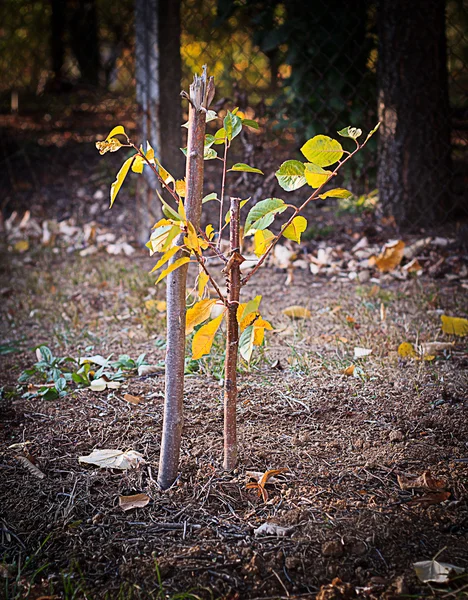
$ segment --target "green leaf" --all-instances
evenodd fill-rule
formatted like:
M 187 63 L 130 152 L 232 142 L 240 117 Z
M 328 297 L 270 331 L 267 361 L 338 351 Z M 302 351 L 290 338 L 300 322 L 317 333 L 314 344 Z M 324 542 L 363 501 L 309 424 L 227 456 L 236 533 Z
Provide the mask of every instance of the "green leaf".
M 293 241 L 300 243 L 301 234 L 306 230 L 307 226 L 307 221 L 304 217 L 299 215 L 294 218 L 290 225 L 287 226 L 283 232 L 284 237 Z
M 252 120 L 248 119 L 242 119 L 242 124 L 257 130 L 259 129 L 259 125 L 257 121 Z
M 117 135 L 123 135 L 127 137 L 123 126 L 115 126 L 108 135 L 106 139 L 106 141 L 110 140 L 112 138 Z
M 326 191 L 325 193 L 319 195 L 319 198 L 324 199 L 329 197 L 336 198 L 345 199 L 351 197 L 353 194 L 349 191 L 343 188 L 337 188 Z
M 219 200 L 216 192 L 212 192 L 204 197 L 202 200 L 202 204 L 214 200 Z
M 116 180 L 112 183 L 110 193 L 110 208 L 112 208 L 113 204 L 118 193 L 123 183 L 134 160 L 135 156 L 132 156 L 124 162 L 116 177 Z
M 262 174 L 263 176 L 263 172 L 260 169 L 252 167 L 244 163 L 235 163 L 229 170 L 228 168 L 228 172 L 231 171 L 246 172 Z
M 245 236 L 253 233 L 257 230 L 262 230 L 268 227 L 273 222 L 275 215 L 284 212 L 287 207 L 283 200 L 276 198 L 269 198 L 258 202 L 249 212 L 245 224 Z
M 215 137 L 214 143 L 215 145 L 219 145 L 225 143 L 226 137 L 226 131 L 223 127 L 218 130 L 215 134 L 214 139 Z
M 244 329 L 239 339 L 239 352 L 244 359 L 248 362 L 250 362 L 254 346 L 254 339 L 255 335 L 254 326 L 250 325 Z
M 212 143 L 213 145 L 215 141 L 215 137 L 214 136 L 210 134 L 206 134 L 205 137 L 205 147 L 211 147 Z
M 226 137 L 229 142 L 234 138 L 241 132 L 242 128 L 242 119 L 233 114 L 229 111 L 228 111 L 223 121 L 224 128 L 226 133 Z
M 379 129 L 381 122 L 378 122 L 376 126 L 370 131 L 366 138 L 365 143 L 373 136 L 375 132 Z
M 302 162 L 295 160 L 288 160 L 283 163 L 275 174 L 278 180 L 279 185 L 286 191 L 293 191 L 300 188 L 306 184 L 306 179 L 304 175 L 305 168 Z
M 183 257 L 178 259 L 167 268 L 161 272 L 161 273 L 155 284 L 156 285 L 169 274 L 190 261 L 190 258 L 186 256 Z
M 216 159 L 218 155 L 217 154 L 215 150 L 209 147 L 205 146 L 204 149 L 204 160 L 209 160 Z
M 157 194 L 163 206 L 162 207 L 162 211 L 166 218 L 171 219 L 177 221 L 183 221 L 183 219 L 175 209 L 174 209 L 168 204 L 166 202 L 157 190 Z
M 340 136 L 347 138 L 356 139 L 362 135 L 362 130 L 354 127 L 348 126 L 337 132 Z
M 301 151 L 308 161 L 322 167 L 333 164 L 340 160 L 343 154 L 343 150 L 340 143 L 336 140 L 324 135 L 317 135 L 309 140 L 302 146 Z
M 308 185 L 314 188 L 318 188 L 319 187 L 326 182 L 332 173 L 331 171 L 328 171 L 313 163 L 305 163 L 305 177 Z

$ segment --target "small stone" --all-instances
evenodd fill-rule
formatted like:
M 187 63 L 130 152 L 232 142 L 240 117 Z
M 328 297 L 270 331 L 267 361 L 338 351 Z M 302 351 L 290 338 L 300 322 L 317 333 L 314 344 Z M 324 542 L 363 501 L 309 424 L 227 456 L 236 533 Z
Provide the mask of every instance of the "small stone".
M 360 283 L 367 283 L 370 279 L 370 272 L 367 270 L 363 270 L 358 273 L 358 279 Z
M 322 544 L 322 555 L 326 557 L 341 557 L 344 552 L 343 546 L 341 542 L 332 540 L 333 541 L 327 541 Z
M 389 438 L 390 442 L 399 442 L 403 441 L 404 437 L 402 432 L 399 430 L 394 430 L 389 433 Z

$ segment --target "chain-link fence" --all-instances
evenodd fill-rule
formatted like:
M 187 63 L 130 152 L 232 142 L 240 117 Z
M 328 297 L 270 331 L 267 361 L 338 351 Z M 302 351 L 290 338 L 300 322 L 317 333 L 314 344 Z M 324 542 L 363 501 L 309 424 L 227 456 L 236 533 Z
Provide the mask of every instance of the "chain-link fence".
M 180 46 L 182 61 L 182 88 L 186 90 L 193 76 L 205 63 L 215 78 L 217 90 L 215 103 L 217 110 L 237 106 L 262 123 L 262 134 L 254 137 L 258 160 L 270 172 L 286 157 L 291 158 L 306 139 L 318 133 L 334 135 L 338 129 L 351 124 L 370 130 L 379 118 L 379 55 L 380 49 L 379 4 L 371 0 L 346 3 L 339 0 L 284 1 L 244 0 L 182 0 Z M 0 119 L 2 147 L 0 184 L 10 204 L 14 195 L 30 184 L 35 190 L 43 173 L 37 172 L 37 161 L 45 147 L 60 154 L 60 148 L 73 146 L 77 162 L 83 159 L 77 144 L 92 141 L 119 121 L 138 125 L 135 76 L 135 9 L 134 0 L 4 0 L 1 7 L 0 44 Z M 448 173 L 444 180 L 444 189 L 437 192 L 430 202 L 438 202 L 438 194 L 449 194 L 451 199 L 444 201 L 444 218 L 467 215 L 464 191 L 468 174 L 465 149 L 468 143 L 468 11 L 462 0 L 448 0 L 445 4 L 446 74 L 449 96 L 447 150 Z M 370 151 L 359 155 L 346 181 L 357 193 L 371 193 L 377 186 L 378 155 L 376 139 Z M 414 10 L 424 11 L 424 2 L 420 2 Z M 429 59 L 426 67 L 428 72 L 435 67 Z M 171 64 L 162 64 L 160 69 L 171 70 Z

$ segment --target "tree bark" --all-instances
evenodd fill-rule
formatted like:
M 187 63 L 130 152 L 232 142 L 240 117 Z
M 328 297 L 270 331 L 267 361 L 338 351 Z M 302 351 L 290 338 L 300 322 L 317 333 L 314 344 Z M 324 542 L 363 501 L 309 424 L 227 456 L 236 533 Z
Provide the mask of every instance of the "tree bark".
M 226 268 L 227 272 L 228 296 L 227 329 L 224 388 L 224 469 L 229 471 L 235 468 L 237 461 L 237 371 L 239 332 L 237 316 L 240 295 L 241 281 L 240 263 L 244 261 L 240 253 L 240 198 L 231 198 L 230 211 L 231 216 L 230 225 L 230 246 L 231 256 Z
M 378 12 L 379 30 L 379 61 L 378 66 L 380 131 L 378 184 L 380 201 L 387 215 L 392 215 L 399 226 L 406 228 L 435 224 L 448 216 L 451 202 L 449 192 L 450 170 L 450 123 L 446 58 L 445 19 L 445 0 L 380 0 Z
M 180 49 L 181 39 L 180 0 L 159 0 L 159 70 L 160 104 L 159 108 L 161 137 L 161 161 L 176 179 L 182 178 L 184 173 L 184 158 L 180 148 L 182 144 L 182 115 L 180 94 L 182 74 L 182 69 Z
M 167 340 L 165 370 L 165 394 L 164 417 L 158 478 L 158 482 L 161 488 L 166 489 L 172 485 L 177 477 L 183 424 L 183 403 L 185 352 L 186 282 L 188 265 L 184 265 L 167 276 Z M 212 79 L 207 81 L 205 70 L 202 77 L 196 77 L 190 87 L 189 106 L 189 120 L 186 171 L 186 189 L 185 208 L 187 219 L 198 229 L 200 224 L 203 190 L 204 166 L 204 147 L 206 123 L 206 111 L 214 93 L 214 84 Z M 171 264 L 184 255 L 184 251 L 180 251 L 171 259 Z M 183 244 L 183 235 L 175 242 L 179 245 Z

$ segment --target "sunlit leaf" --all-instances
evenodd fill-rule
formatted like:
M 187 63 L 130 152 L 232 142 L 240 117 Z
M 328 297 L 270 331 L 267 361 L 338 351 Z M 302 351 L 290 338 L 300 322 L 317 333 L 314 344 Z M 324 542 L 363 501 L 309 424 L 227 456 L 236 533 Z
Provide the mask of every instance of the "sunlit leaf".
M 379 256 L 375 258 L 375 264 L 380 271 L 387 272 L 394 270 L 401 262 L 404 255 L 405 243 L 400 240 L 393 240 L 384 245 L 383 250 Z
M 254 346 L 254 340 L 255 334 L 253 324 L 244 329 L 240 336 L 239 341 L 239 352 L 242 357 L 248 362 L 250 362 Z
M 305 172 L 304 172 L 307 184 L 314 188 L 318 188 L 328 180 L 332 173 L 313 163 L 305 163 Z
M 262 344 L 264 340 L 264 336 L 265 330 L 273 330 L 273 326 L 269 322 L 265 320 L 261 317 L 258 317 L 253 324 L 254 331 L 254 335 L 253 344 L 258 346 Z
M 145 163 L 145 161 L 143 157 L 139 155 L 136 155 L 135 159 L 132 165 L 132 171 L 136 173 L 141 174 L 143 171 Z
M 217 194 L 216 192 L 212 192 L 204 197 L 202 200 L 202 204 L 214 200 L 218 200 Z
M 132 450 L 125 451 L 110 449 L 95 449 L 88 455 L 79 457 L 78 462 L 83 463 L 92 464 L 102 468 L 108 468 L 124 470 L 131 468 L 135 468 L 146 463 L 143 457 L 139 452 Z
M 108 135 L 106 139 L 106 141 L 108 141 L 112 138 L 117 135 L 123 135 L 127 137 L 126 134 L 124 127 L 119 125 L 119 126 L 114 127 Z
M 376 126 L 371 130 L 367 136 L 365 141 L 367 142 L 376 132 L 379 128 L 381 124 L 381 122 L 378 122 Z
M 220 326 L 225 314 L 223 311 L 223 313 L 200 328 L 194 335 L 192 343 L 192 359 L 196 360 L 209 353 L 211 349 L 216 333 Z
M 214 235 L 214 228 L 212 224 L 208 224 L 205 229 L 205 234 L 210 241 L 211 241 Z
M 185 197 L 186 195 L 186 183 L 185 179 L 181 180 L 176 180 L 175 185 L 175 190 L 177 194 L 181 197 Z
M 116 177 L 116 180 L 112 183 L 110 193 L 110 208 L 112 208 L 113 204 L 118 193 L 123 183 L 134 160 L 136 156 L 132 156 L 124 162 Z
M 343 188 L 337 188 L 326 191 L 322 194 L 319 195 L 319 198 L 324 199 L 329 197 L 336 198 L 345 199 L 351 197 L 353 194 L 349 191 Z
M 468 335 L 468 319 L 464 318 L 455 317 L 451 317 L 446 315 L 441 315 L 442 327 L 442 331 L 445 333 L 455 335 L 462 337 Z
M 123 145 L 117 138 L 111 138 L 113 139 L 103 141 L 99 141 L 95 144 L 97 149 L 98 149 L 100 154 L 103 155 L 108 152 L 115 152 L 120 149 Z
M 151 269 L 151 273 L 157 270 L 162 267 L 165 263 L 169 261 L 180 248 L 177 246 L 173 246 L 166 252 L 163 255 L 152 270 Z
M 216 151 L 212 148 L 205 147 L 204 150 L 204 160 L 209 160 L 216 159 L 218 155 L 217 155 Z
M 193 331 L 195 327 L 199 325 L 209 318 L 211 313 L 212 308 L 217 301 L 216 299 L 206 299 L 198 302 L 188 309 L 186 315 L 186 328 L 185 332 L 187 336 Z
M 418 354 L 415 350 L 413 344 L 412 344 L 408 342 L 403 342 L 399 345 L 398 350 L 398 354 L 401 358 L 405 359 L 410 358 L 417 358 Z
M 170 182 L 171 183 L 175 184 L 175 180 L 173 176 L 162 166 L 158 159 L 155 159 L 155 161 L 159 175 L 167 186 Z
M 228 168 L 228 172 L 231 171 L 245 172 L 262 174 L 263 176 L 263 173 L 260 169 L 252 167 L 244 163 L 235 163 L 229 170 Z
M 157 284 L 169 274 L 177 269 L 182 266 L 190 262 L 190 258 L 186 256 L 185 256 L 178 259 L 168 267 L 168 268 L 161 272 L 161 273 L 155 284 L 157 285 Z
M 322 167 L 334 164 L 341 159 L 343 152 L 341 145 L 338 141 L 324 135 L 318 135 L 308 140 L 302 147 L 301 151 L 309 162 Z
M 262 298 L 262 295 L 257 295 L 255 298 L 246 303 L 239 304 L 237 312 L 237 320 L 241 326 L 241 330 L 243 329 L 242 324 L 243 321 L 248 315 L 257 311 Z
M 232 113 L 232 112 L 228 111 L 223 121 L 223 125 L 226 133 L 226 137 L 229 142 L 237 136 L 241 132 L 242 128 L 242 119 Z
M 198 296 L 200 300 L 203 297 L 204 291 L 209 280 L 208 276 L 202 268 L 200 266 L 200 270 L 198 278 Z
M 226 131 L 224 127 L 223 127 L 216 131 L 216 132 L 214 136 L 214 143 L 215 145 L 219 145 L 225 143 L 226 137 Z
M 255 231 L 254 238 L 254 253 L 259 257 L 264 254 L 274 238 L 276 237 L 272 232 L 267 229 L 263 230 L 259 230 Z
M 283 232 L 284 237 L 293 241 L 300 243 L 301 232 L 302 233 L 306 230 L 307 226 L 307 221 L 304 217 L 299 215 L 294 218 L 290 225 L 289 224 Z
M 293 191 L 300 188 L 306 184 L 306 179 L 304 174 L 305 170 L 305 166 L 302 162 L 295 160 L 289 160 L 282 163 L 282 164 L 275 174 L 278 180 L 279 185 L 286 191 Z
M 355 139 L 359 138 L 362 134 L 362 130 L 354 127 L 348 126 L 337 132 L 340 136 L 347 138 Z
M 285 211 L 287 207 L 283 200 L 276 198 L 269 198 L 258 202 L 249 212 L 245 224 L 245 235 L 251 234 L 258 230 L 266 229 L 273 221 L 276 214 L 279 214 Z

